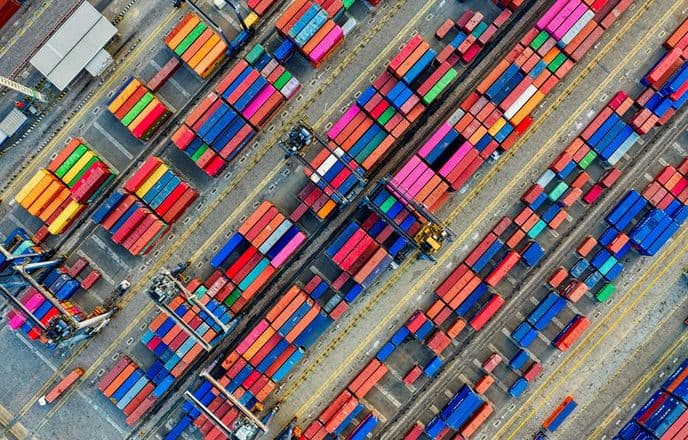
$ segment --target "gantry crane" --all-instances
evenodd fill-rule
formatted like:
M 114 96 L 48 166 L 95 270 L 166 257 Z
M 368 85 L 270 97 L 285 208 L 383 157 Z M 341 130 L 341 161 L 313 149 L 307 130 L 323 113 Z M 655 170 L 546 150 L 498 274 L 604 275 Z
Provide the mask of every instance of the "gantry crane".
M 39 101 L 44 102 L 49 102 L 47 96 L 40 92 L 36 90 L 29 87 L 25 86 L 6 77 L 0 76 L 0 85 L 11 89 L 33 98 Z

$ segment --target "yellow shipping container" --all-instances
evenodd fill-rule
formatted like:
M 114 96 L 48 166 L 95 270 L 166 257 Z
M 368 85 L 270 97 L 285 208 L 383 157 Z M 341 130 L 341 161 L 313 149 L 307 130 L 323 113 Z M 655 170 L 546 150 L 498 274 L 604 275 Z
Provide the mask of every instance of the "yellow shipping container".
M 46 222 L 65 200 L 69 197 L 71 192 L 68 188 L 63 188 L 60 193 L 58 193 L 51 203 L 40 213 L 39 218 L 44 222 Z
M 189 60 L 188 64 L 192 69 L 200 63 L 204 59 L 220 40 L 220 38 L 217 34 L 213 34 Z
M 250 28 L 255 25 L 258 21 L 259 17 L 255 12 L 251 11 L 243 20 L 245 25 Z
M 255 355 L 276 332 L 272 327 L 267 327 L 265 330 L 248 349 L 243 355 L 244 359 L 249 360 Z
M 141 112 L 127 127 L 132 130 L 139 125 L 141 121 L 146 118 L 151 111 L 160 103 L 159 99 L 154 97 L 153 99 Z
M 50 175 L 49 171 L 45 169 L 40 169 L 22 189 L 18 193 L 15 197 L 15 199 L 19 204 L 23 206 L 23 201 L 42 180 L 46 175 Z
M 51 183 L 31 205 L 28 209 L 29 213 L 35 216 L 39 216 L 44 210 L 54 199 L 61 191 L 64 186 L 60 181 L 56 179 Z
M 134 77 L 131 81 L 113 101 L 108 105 L 108 109 L 111 113 L 115 113 L 124 103 L 136 90 L 141 84 L 139 80 Z
M 77 216 L 82 212 L 86 205 L 82 205 L 77 202 L 73 200 L 67 206 L 62 213 L 60 213 L 53 223 L 48 226 L 48 232 L 54 235 L 60 234 L 66 230 L 66 229 Z
M 221 40 L 210 52 L 193 70 L 202 78 L 207 78 L 218 66 L 222 62 L 226 56 L 227 45 Z
M 539 104 L 545 97 L 543 93 L 538 90 L 519 111 L 511 120 L 512 125 L 516 126 L 526 118 Z
M 37 185 L 33 187 L 30 193 L 22 200 L 21 205 L 28 210 L 28 209 L 49 186 L 53 181 L 58 179 L 53 174 L 48 173 Z
M 189 33 L 195 28 L 198 23 L 200 23 L 200 19 L 194 15 L 179 31 L 170 41 L 168 45 L 173 51 L 175 49 Z
M 136 195 L 142 200 L 145 195 L 160 179 L 170 168 L 164 164 L 160 164 L 155 170 L 142 184 L 136 191 Z
M 506 123 L 506 120 L 502 117 L 500 117 L 495 123 L 492 127 L 489 128 L 488 133 L 493 137 L 495 137 L 498 132 L 503 128 Z
M 63 182 L 67 183 L 69 182 L 80 173 L 90 160 L 95 157 L 95 154 L 90 150 L 85 153 L 79 159 L 65 174 L 62 179 Z

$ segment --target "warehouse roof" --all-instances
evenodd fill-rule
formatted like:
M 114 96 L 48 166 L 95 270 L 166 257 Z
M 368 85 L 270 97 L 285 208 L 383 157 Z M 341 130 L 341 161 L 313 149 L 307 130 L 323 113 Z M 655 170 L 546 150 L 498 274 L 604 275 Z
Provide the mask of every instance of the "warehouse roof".
M 82 3 L 57 31 L 52 36 L 30 61 L 33 66 L 37 69 L 53 84 L 62 91 L 94 58 L 102 52 L 105 45 L 117 32 L 116 28 L 87 1 Z

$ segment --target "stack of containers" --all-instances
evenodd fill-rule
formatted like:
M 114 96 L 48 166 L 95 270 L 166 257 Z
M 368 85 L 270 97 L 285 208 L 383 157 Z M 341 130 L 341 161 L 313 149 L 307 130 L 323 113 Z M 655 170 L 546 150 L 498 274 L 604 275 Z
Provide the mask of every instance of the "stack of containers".
M 159 240 L 169 229 L 169 225 L 175 222 L 198 196 L 197 192 L 178 176 L 160 159 L 151 155 L 124 185 L 123 190 L 114 192 L 93 214 L 92 219 L 112 234 L 112 240 L 126 248 L 133 255 L 142 255 L 150 251 Z
M 157 401 L 162 394 L 160 390 L 162 384 L 154 382 L 152 377 L 134 361 L 125 355 L 108 371 L 104 374 L 97 386 L 99 390 L 127 416 L 126 421 L 128 425 L 133 426 Z
M 416 163 L 403 168 L 404 172 L 395 176 L 396 181 L 409 180 L 409 172 L 427 173 L 429 169 L 448 184 L 451 190 L 458 190 L 467 182 L 490 155 L 498 149 L 507 151 L 527 129 L 532 122 L 531 113 L 573 66 L 579 57 L 574 58 L 567 55 L 566 49 L 576 37 L 580 36 L 586 24 L 592 22 L 600 29 L 594 43 L 617 15 L 628 6 L 625 2 L 609 2 L 600 9 L 597 3 L 589 6 L 579 1 L 571 2 L 560 0 L 548 9 L 537 23 L 477 87 L 439 129 L 433 134 L 412 159 Z M 593 45 L 586 42 L 577 54 L 581 56 Z M 437 184 L 428 177 L 429 192 Z M 417 191 L 424 197 L 427 191 Z
M 331 9 L 337 12 L 344 9 L 341 2 L 324 2 L 333 6 L 323 5 L 311 0 L 295 0 L 276 21 L 275 26 L 279 33 L 288 41 L 284 44 L 292 43 L 307 59 L 313 66 L 318 67 L 344 40 L 344 33 L 342 28 L 333 20 L 334 16 L 329 14 Z
M 39 218 L 48 226 L 48 231 L 52 234 L 59 234 L 65 231 L 76 219 L 89 203 L 98 197 L 115 176 L 110 169 L 81 139 L 73 138 L 57 156 L 48 164 L 47 168 L 39 170 L 37 174 L 23 187 L 15 197 L 16 201 L 30 213 Z
M 189 114 L 180 127 L 172 136 L 172 142 L 189 157 L 207 174 L 214 177 L 218 176 L 226 166 L 256 134 L 255 129 L 215 93 L 211 91 Z
M 620 260 L 632 248 L 644 255 L 652 255 L 658 251 L 688 217 L 686 202 L 688 198 L 688 180 L 685 175 L 688 170 L 688 160 L 684 160 L 678 168 L 666 165 L 641 194 L 634 190 L 627 193 L 606 216 L 607 228 L 597 237 L 588 236 L 577 248 L 577 260 L 569 269 L 559 268 L 549 278 L 549 286 L 556 289 L 548 293 L 522 323 L 515 328 L 511 335 L 515 343 L 525 349 L 565 306 L 566 301 L 577 302 L 589 292 L 598 302 L 605 302 L 612 296 L 616 288 L 613 283 L 624 270 Z M 576 317 L 553 342 L 558 349 L 566 350 L 589 323 L 584 317 Z
M 41 285 L 50 290 L 59 302 L 78 320 L 83 319 L 84 315 L 78 307 L 68 301 L 80 287 L 80 283 L 71 276 L 66 269 L 61 267 L 48 272 L 45 276 L 37 280 Z M 33 287 L 29 287 L 18 299 L 46 326 L 52 319 L 60 314 L 59 310 L 52 305 L 40 292 Z M 28 236 L 24 230 L 18 228 L 8 235 L 3 244 L 4 248 L 9 251 L 11 255 L 21 255 L 44 252 Z M 6 316 L 8 325 L 12 330 L 21 331 L 26 334 L 29 339 L 35 340 L 40 338 L 42 334 L 41 328 L 35 325 L 22 311 L 11 309 Z M 39 261 L 34 256 L 33 260 Z
M 149 140 L 161 125 L 171 116 L 172 112 L 143 84 L 138 79 L 131 77 L 108 102 L 108 109 L 123 125 L 127 127 L 134 137 L 144 141 Z
M 673 59 L 672 54 L 684 51 L 677 49 L 673 49 L 662 58 L 657 66 L 651 70 L 642 82 L 649 86 L 646 90 L 637 100 L 643 107 L 634 117 L 631 121 L 632 126 L 639 134 L 644 134 L 656 125 L 664 125 L 688 100 L 688 64 L 684 58 Z M 660 75 L 657 70 L 661 68 L 664 73 Z M 673 62 L 670 66 L 664 65 Z
M 308 237 L 292 222 L 279 212 L 272 202 L 266 200 L 254 211 L 212 258 L 210 262 L 211 266 L 224 272 L 225 276 L 235 285 L 235 289 L 225 303 L 231 302 L 232 310 L 239 310 L 246 304 L 295 253 Z
M 655 393 L 640 408 L 633 417 L 619 432 L 617 438 L 625 440 L 640 438 L 659 438 L 665 440 L 679 440 L 688 437 L 688 360 L 684 360 L 679 367 L 675 370 Z
M 322 279 L 315 275 L 303 289 L 295 285 L 291 286 L 279 300 L 233 349 L 212 372 L 219 382 L 225 384 L 228 391 L 249 408 L 253 408 L 257 403 L 262 402 L 272 393 L 278 383 L 282 382 L 304 356 L 304 350 L 312 346 L 315 341 L 332 322 L 321 310 L 315 299 L 322 293 Z M 213 389 L 208 382 L 204 383 L 194 391 L 194 395 L 212 409 L 217 416 L 222 419 L 228 411 L 235 409 L 218 391 Z M 185 406 L 186 419 L 180 422 L 178 430 L 191 422 L 208 436 L 215 427 L 188 402 Z
M 304 170 L 310 181 L 299 194 L 299 199 L 303 201 L 302 210 L 310 208 L 321 219 L 327 218 L 341 201 L 337 193 L 345 196 L 355 188 L 360 178 L 376 167 L 385 156 L 393 144 L 424 112 L 426 103 L 432 102 L 456 77 L 456 71 L 448 65 L 434 71 L 432 61 L 436 54 L 420 36 L 414 36 L 399 52 L 390 63 L 387 70 L 382 72 L 326 134 L 330 141 L 328 147 L 321 150 L 310 162 L 311 168 Z M 416 87 L 418 81 L 429 74 L 428 78 Z
M 221 37 L 216 32 L 193 13 L 189 12 L 164 38 L 165 44 L 186 64 L 198 75 L 203 79 L 208 78 L 225 59 L 227 52 L 227 45 Z
M 374 80 L 373 85 L 364 91 L 353 106 L 334 124 L 328 133 L 330 144 L 311 160 L 311 167 L 317 171 L 305 170 L 310 181 L 298 195 L 303 202 L 299 212 L 304 212 L 309 208 L 321 219 L 327 218 L 341 201 L 338 195 L 333 193 L 335 188 L 339 194 L 346 195 L 356 186 L 358 180 L 351 170 L 361 176 L 379 164 L 396 140 L 424 113 L 426 106 L 434 102 L 458 76 L 447 50 L 453 51 L 467 36 L 462 32 L 438 55 L 420 35 L 412 37 L 390 62 L 388 68 Z M 500 27 L 509 16 L 503 13 L 493 25 L 479 27 Z M 495 35 L 490 31 L 479 36 L 480 44 L 486 43 Z M 424 196 L 434 190 L 438 194 L 440 189 L 430 188 L 421 192 Z M 437 178 L 427 183 L 434 185 L 441 179 Z M 436 59 L 440 61 L 437 67 L 432 61 Z M 398 176 L 403 180 L 407 176 Z
M 109 397 L 127 417 L 127 423 L 133 425 L 149 410 L 154 402 L 161 398 L 178 379 L 184 375 L 203 352 L 203 347 L 194 340 L 180 325 L 163 313 L 158 313 L 151 322 L 140 340 L 153 355 L 155 359 L 149 368 L 142 368 L 129 359 L 123 370 L 131 371 L 114 374 L 122 366 L 120 361 L 102 380 L 104 394 Z M 207 344 L 216 345 L 223 337 L 222 331 L 214 320 L 203 312 L 198 305 L 191 305 L 181 296 L 176 296 L 167 304 L 177 315 L 200 335 Z M 193 279 L 186 288 L 222 322 L 229 325 L 232 321 L 232 317 L 227 309 L 208 294 L 212 289 Z M 122 387 L 116 394 L 113 386 L 108 384 L 118 378 L 122 381 Z M 205 284 L 213 284 L 210 279 Z M 127 379 L 135 375 L 137 379 Z M 109 394 L 106 388 L 114 394 Z
M 325 255 L 333 261 L 342 272 L 333 283 L 333 288 L 342 290 L 347 281 L 351 281 L 360 288 L 356 293 L 364 288 L 368 288 L 374 281 L 378 279 L 394 258 L 406 245 L 406 241 L 397 234 L 383 221 L 376 214 L 372 214 L 360 225 L 354 221 L 348 223 L 325 250 Z
M 483 20 L 483 15 L 479 12 L 468 10 L 455 22 L 448 22 L 453 28 L 454 24 L 459 30 L 458 34 L 454 37 L 449 45 L 442 52 L 438 58 L 439 62 L 459 60 L 468 63 L 474 60 L 486 44 L 511 15 L 511 11 L 506 9 L 497 18 L 493 23 L 489 24 Z
M 489 410 L 482 409 L 486 407 L 491 408 L 489 404 L 481 399 L 468 385 L 463 385 L 442 410 L 425 426 L 425 433 L 431 438 L 441 438 L 447 434 L 450 430 L 460 431 L 463 425 L 469 423 L 469 419 Z
M 177 147 L 182 150 L 210 176 L 216 177 L 224 168 L 256 134 L 264 126 L 270 121 L 288 99 L 292 97 L 300 88 L 300 82 L 270 55 L 262 46 L 256 45 L 244 58 L 239 61 L 217 85 L 214 92 L 209 93 L 188 116 L 181 127 L 172 135 L 172 140 Z

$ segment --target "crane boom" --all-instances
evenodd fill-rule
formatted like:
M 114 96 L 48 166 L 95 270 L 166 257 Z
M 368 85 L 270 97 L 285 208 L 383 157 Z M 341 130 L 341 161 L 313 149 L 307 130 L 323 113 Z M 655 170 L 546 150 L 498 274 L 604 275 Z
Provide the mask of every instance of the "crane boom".
M 30 96 L 42 102 L 48 102 L 47 96 L 36 90 L 23 85 L 8 78 L 0 76 L 0 85 L 12 89 L 21 93 L 25 95 Z

